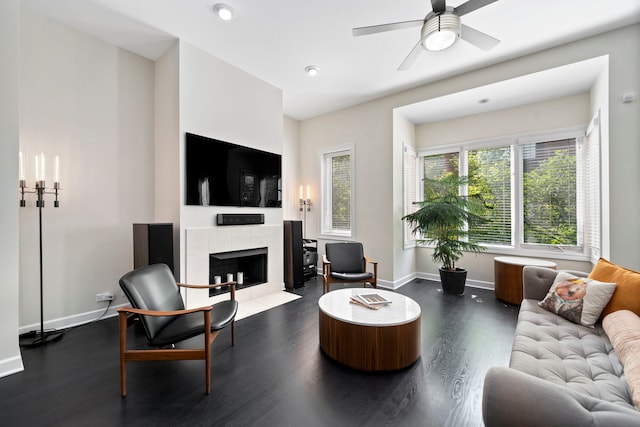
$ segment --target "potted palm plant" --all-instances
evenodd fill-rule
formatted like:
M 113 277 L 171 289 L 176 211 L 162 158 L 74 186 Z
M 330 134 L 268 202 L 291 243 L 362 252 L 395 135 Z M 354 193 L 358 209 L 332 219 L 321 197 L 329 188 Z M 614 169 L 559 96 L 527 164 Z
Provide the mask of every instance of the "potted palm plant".
M 449 294 L 460 295 L 464 293 L 467 271 L 455 265 L 465 252 L 481 253 L 485 248 L 469 237 L 469 229 L 488 221 L 484 215 L 489 207 L 479 193 L 460 195 L 459 188 L 469 183 L 468 177 L 455 174 L 449 174 L 437 179 L 424 178 L 424 202 L 413 202 L 420 206 L 416 211 L 403 217 L 410 225 L 422 238 L 417 241 L 421 243 L 427 243 L 433 247 L 432 259 L 441 266 L 439 270 L 443 291 Z

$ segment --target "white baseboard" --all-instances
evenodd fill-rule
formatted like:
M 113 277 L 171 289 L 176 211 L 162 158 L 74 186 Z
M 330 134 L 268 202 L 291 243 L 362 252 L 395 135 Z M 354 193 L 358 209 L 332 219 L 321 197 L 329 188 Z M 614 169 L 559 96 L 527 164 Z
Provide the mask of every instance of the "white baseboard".
M 76 314 L 71 316 L 44 321 L 44 330 L 57 329 L 64 329 L 89 323 L 93 321 L 109 318 L 117 315 L 117 308 L 123 306 L 128 306 L 128 304 L 119 304 L 121 305 L 111 306 L 105 313 L 105 308 L 88 312 Z M 18 329 L 20 334 L 40 329 L 40 323 L 22 326 Z
M 24 371 L 24 367 L 21 356 L 17 354 L 17 356 L 5 359 L 0 361 L 0 378 L 20 372 Z

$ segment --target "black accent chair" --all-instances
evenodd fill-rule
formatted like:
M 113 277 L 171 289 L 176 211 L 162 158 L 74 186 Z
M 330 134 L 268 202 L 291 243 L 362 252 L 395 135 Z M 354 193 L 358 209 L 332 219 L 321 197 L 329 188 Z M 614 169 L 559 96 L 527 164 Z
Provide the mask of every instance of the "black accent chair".
M 370 260 L 364 253 L 362 244 L 357 242 L 342 242 L 338 243 L 329 243 L 325 244 L 325 255 L 323 255 L 323 275 L 324 293 L 330 292 L 331 283 L 362 283 L 366 288 L 366 284 L 370 284 L 373 288 L 377 288 L 377 262 Z M 367 264 L 372 264 L 373 268 L 373 272 L 367 272 Z
M 210 394 L 211 384 L 211 345 L 221 330 L 231 323 L 232 345 L 235 345 L 235 316 L 239 305 L 235 299 L 235 281 L 206 286 L 177 284 L 169 267 L 164 264 L 154 264 L 137 269 L 126 274 L 118 281 L 133 308 L 118 308 L 119 322 L 121 394 L 126 397 L 126 363 L 133 361 L 162 360 L 205 360 L 206 393 Z M 230 300 L 199 308 L 185 309 L 179 287 L 196 288 L 218 288 L 224 286 L 230 286 Z M 138 316 L 146 334 L 148 345 L 155 349 L 127 349 L 127 332 L 128 320 L 133 316 Z M 193 337 L 204 333 L 204 347 L 196 349 L 175 348 L 174 344 Z

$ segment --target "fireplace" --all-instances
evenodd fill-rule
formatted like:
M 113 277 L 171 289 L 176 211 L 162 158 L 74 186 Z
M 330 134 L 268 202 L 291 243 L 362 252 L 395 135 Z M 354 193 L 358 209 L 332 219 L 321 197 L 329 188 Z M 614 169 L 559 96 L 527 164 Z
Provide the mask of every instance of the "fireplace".
M 268 247 L 248 249 L 210 254 L 209 259 L 209 284 L 215 284 L 218 275 L 221 282 L 226 282 L 229 274 L 233 274 L 233 279 L 238 283 L 235 289 L 242 289 L 268 282 L 268 274 L 267 270 L 268 260 Z M 208 296 L 213 296 L 228 292 L 228 289 L 211 289 Z M 242 278 L 237 274 L 241 272 Z

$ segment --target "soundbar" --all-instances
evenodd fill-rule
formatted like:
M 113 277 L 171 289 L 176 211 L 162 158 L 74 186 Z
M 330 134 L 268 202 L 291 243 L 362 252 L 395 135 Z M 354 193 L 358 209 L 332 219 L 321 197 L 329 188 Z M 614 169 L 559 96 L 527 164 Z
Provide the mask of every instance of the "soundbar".
M 264 214 L 217 214 L 217 225 L 221 226 L 224 225 L 245 225 L 260 224 L 264 224 Z

